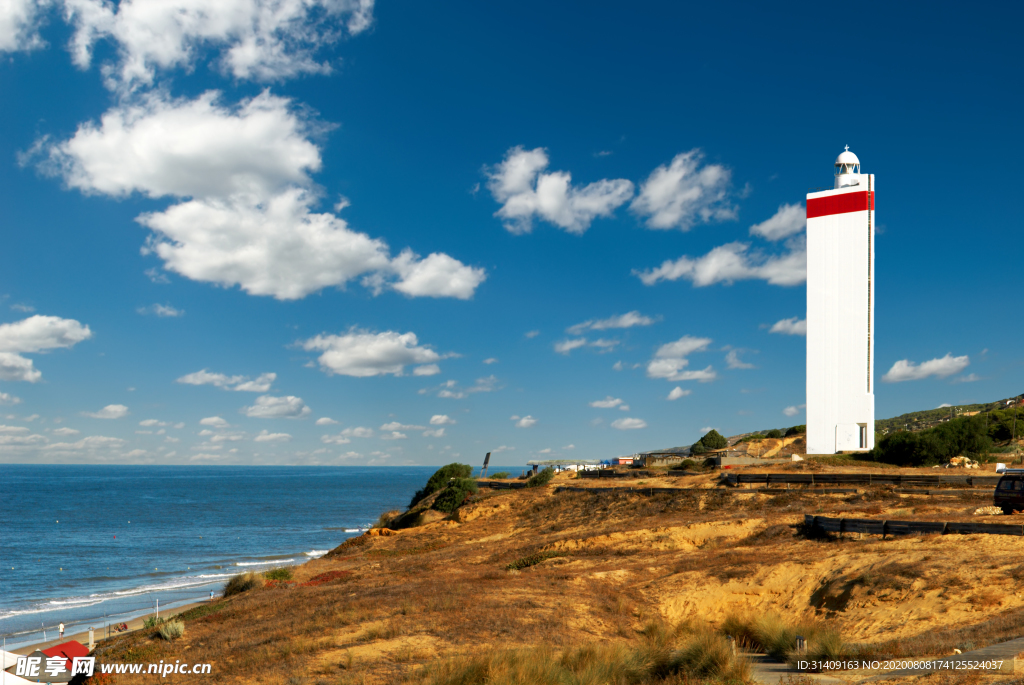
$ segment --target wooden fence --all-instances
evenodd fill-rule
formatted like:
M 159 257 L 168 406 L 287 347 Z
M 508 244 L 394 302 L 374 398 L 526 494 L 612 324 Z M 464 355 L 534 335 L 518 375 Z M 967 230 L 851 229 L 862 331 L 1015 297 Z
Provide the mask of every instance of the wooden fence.
M 834 533 L 863 533 L 884 535 L 930 534 L 982 534 L 1024 536 L 1024 524 L 994 524 L 963 522 L 933 522 L 837 518 L 809 515 L 805 515 L 805 525 Z
M 722 482 L 729 485 L 758 484 L 855 485 L 942 486 L 960 486 L 964 487 L 983 486 L 995 487 L 1002 476 L 960 475 L 913 475 L 891 474 L 871 474 L 807 473 L 803 474 L 783 473 L 726 473 L 721 476 Z

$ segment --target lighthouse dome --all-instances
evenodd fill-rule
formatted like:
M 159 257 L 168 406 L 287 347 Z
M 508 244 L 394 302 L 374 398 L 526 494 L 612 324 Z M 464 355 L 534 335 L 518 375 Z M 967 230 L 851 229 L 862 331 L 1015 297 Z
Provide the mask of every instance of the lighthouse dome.
M 835 188 L 845 187 L 859 185 L 860 181 L 860 162 L 858 157 L 853 153 L 849 151 L 849 145 L 846 149 L 840 153 L 835 162 Z
M 848 147 L 836 158 L 835 165 L 837 166 L 845 164 L 859 165 L 860 163 L 859 158 L 853 153 L 849 151 Z

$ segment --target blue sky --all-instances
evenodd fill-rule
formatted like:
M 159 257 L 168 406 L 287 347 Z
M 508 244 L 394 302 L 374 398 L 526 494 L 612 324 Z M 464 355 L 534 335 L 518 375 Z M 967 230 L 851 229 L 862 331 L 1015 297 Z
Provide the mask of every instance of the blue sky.
M 876 379 L 877 416 L 1020 394 L 1024 375 L 1014 284 L 1021 256 L 1018 219 L 1020 70 L 1014 48 L 1022 11 L 1009 3 L 974 9 L 935 3 L 852 10 L 838 5 L 457 3 L 225 0 L 218 3 L 77 0 L 15 1 L 0 8 L 0 233 L 0 460 L 10 462 L 379 464 L 479 462 L 488 450 L 498 464 L 521 465 L 534 458 L 601 458 L 693 442 L 710 426 L 728 434 L 804 423 L 804 195 L 811 188 L 831 187 L 832 160 L 848 143 L 877 183 Z

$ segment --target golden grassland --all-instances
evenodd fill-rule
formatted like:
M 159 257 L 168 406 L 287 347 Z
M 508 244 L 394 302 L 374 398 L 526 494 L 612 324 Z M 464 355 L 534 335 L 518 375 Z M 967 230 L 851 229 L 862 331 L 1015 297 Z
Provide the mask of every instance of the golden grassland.
M 184 635 L 168 641 L 152 630 L 112 639 L 98 648 L 99 661 L 212 663 L 215 682 L 293 685 L 339 683 L 653 683 L 750 680 L 749 665 L 721 653 L 725 632 L 740 638 L 741 644 L 770 651 L 764 620 L 828 636 L 850 655 L 941 656 L 1024 635 L 1024 563 L 1021 538 L 998 536 L 919 536 L 889 539 L 864 535 L 820 537 L 802 529 L 803 514 L 934 520 L 965 519 L 988 501 L 979 498 L 905 496 L 883 487 L 862 488 L 856 495 L 821 495 L 794 488 L 768 494 L 721 491 L 713 474 L 678 478 L 656 477 L 612 484 L 559 475 L 549 486 L 524 490 L 482 491 L 453 515 L 394 533 L 355 537 L 325 556 L 294 569 L 290 580 L 255 580 L 249 588 L 219 602 L 183 614 Z M 642 496 L 629 488 L 673 484 L 697 489 Z M 984 676 L 943 675 L 925 678 L 925 683 L 972 683 Z M 116 683 L 149 682 L 153 676 L 119 676 Z M 554 492 L 558 485 L 584 486 L 585 492 Z M 198 676 L 171 676 L 165 682 L 193 682 Z M 1022 522 L 1018 515 L 989 520 Z

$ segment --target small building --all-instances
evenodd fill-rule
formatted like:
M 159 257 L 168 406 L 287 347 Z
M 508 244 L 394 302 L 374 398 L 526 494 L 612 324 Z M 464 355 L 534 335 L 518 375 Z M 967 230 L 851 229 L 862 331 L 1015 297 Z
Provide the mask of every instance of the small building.
M 613 460 L 613 464 L 618 465 L 624 465 L 631 466 L 634 464 L 635 458 L 633 455 L 628 457 L 620 457 Z

